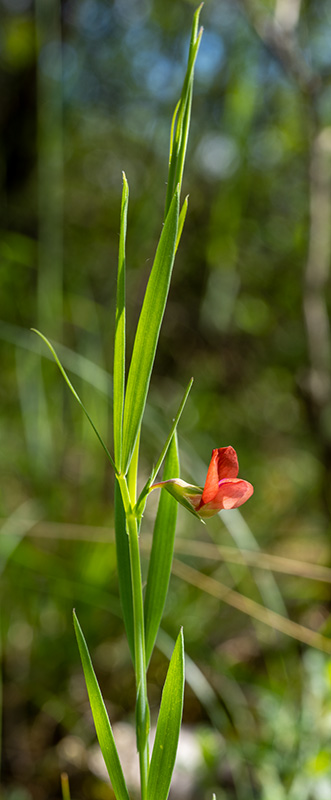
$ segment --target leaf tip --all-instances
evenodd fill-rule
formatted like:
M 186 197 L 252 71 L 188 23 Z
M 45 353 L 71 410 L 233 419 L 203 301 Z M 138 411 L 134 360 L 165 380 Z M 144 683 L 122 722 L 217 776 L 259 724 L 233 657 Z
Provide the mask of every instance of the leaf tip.
M 33 327 L 31 327 L 30 330 L 35 333 L 42 338 L 43 338 L 43 334 L 37 329 Z

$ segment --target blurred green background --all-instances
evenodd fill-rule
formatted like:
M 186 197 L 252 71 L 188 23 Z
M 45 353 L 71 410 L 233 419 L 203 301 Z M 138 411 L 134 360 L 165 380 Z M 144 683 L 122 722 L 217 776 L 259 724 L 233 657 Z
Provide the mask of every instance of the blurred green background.
M 302 640 L 276 631 L 278 617 L 265 624 L 243 600 L 236 608 L 202 590 L 177 574 L 172 577 L 162 632 L 148 673 L 151 708 L 154 721 L 172 642 L 183 624 L 188 660 L 183 733 L 171 798 L 232 800 L 328 800 L 331 796 L 331 647 L 304 629 L 330 636 L 331 386 L 330 363 L 331 79 L 331 6 L 326 0 L 206 0 L 201 17 L 204 33 L 197 63 L 192 123 L 184 185 L 190 201 L 153 376 L 141 450 L 141 482 L 156 460 L 189 377 L 196 378 L 178 433 L 183 478 L 203 484 L 212 448 L 232 444 L 239 454 L 240 476 L 254 483 L 255 494 L 246 507 L 212 519 L 205 528 L 179 508 L 177 559 L 302 627 L 287 630 Z M 51 800 L 60 798 L 60 772 L 68 771 L 73 798 L 106 800 L 114 798 L 98 753 L 70 615 L 75 606 L 90 647 L 133 794 L 136 798 L 133 736 L 134 680 L 119 607 L 113 528 L 113 477 L 99 445 L 42 344 L 29 329 L 37 326 L 56 344 L 63 362 L 105 440 L 111 444 L 111 372 L 122 169 L 130 184 L 127 252 L 129 352 L 159 233 L 164 203 L 170 121 L 183 78 L 194 3 L 182 0 L 0 0 L 1 237 L 1 530 L 0 545 L 2 682 L 2 796 L 7 800 Z M 151 498 L 142 529 L 142 548 L 147 547 L 157 498 Z

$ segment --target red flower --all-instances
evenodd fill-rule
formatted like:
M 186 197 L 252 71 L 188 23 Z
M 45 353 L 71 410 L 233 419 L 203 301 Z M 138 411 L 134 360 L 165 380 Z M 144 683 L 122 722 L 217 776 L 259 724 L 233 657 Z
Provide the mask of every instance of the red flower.
M 208 470 L 204 488 L 188 484 L 179 479 L 172 479 L 155 484 L 151 488 L 164 488 L 169 492 L 183 505 L 201 518 L 206 518 L 212 516 L 223 509 L 237 508 L 250 498 L 254 490 L 250 483 L 237 477 L 239 469 L 237 454 L 232 446 L 214 449 Z

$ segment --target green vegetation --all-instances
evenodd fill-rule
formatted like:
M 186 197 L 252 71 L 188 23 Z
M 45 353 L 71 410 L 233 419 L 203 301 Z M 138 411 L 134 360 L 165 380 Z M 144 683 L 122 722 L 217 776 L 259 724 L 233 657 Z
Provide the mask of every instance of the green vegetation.
M 197 65 L 191 131 L 182 191 L 190 196 L 146 408 L 139 466 L 145 483 L 159 457 L 192 374 L 195 382 L 180 420 L 178 435 L 182 479 L 203 485 L 212 448 L 233 444 L 239 457 L 241 475 L 255 486 L 255 494 L 242 511 L 223 512 L 204 525 L 179 507 L 173 569 L 162 627 L 147 677 L 153 726 L 179 625 L 185 632 L 186 682 L 183 735 L 172 798 L 228 800 L 324 800 L 330 793 L 330 558 L 331 396 L 329 314 L 331 177 L 329 4 L 324 0 L 310 2 L 206 0 L 201 19 L 204 29 Z M 134 677 L 120 609 L 114 533 L 113 471 L 89 425 L 31 326 L 47 334 L 109 450 L 113 453 L 111 402 L 117 285 L 122 169 L 129 182 L 128 228 L 126 245 L 127 303 L 131 321 L 138 318 L 164 215 L 169 121 L 179 94 L 187 53 L 187 35 L 195 6 L 184 0 L 144 3 L 98 0 L 36 2 L 34 11 L 28 0 L 3 0 L 1 8 L 1 205 L 4 210 L 1 234 L 1 351 L 2 469 L 0 561 L 3 726 L 1 783 L 4 800 L 44 800 L 61 797 L 60 774 L 68 772 L 71 798 L 114 798 L 96 744 L 72 621 L 72 608 L 77 611 L 112 722 L 115 740 L 131 753 L 128 763 L 118 748 L 131 795 L 135 797 L 131 735 L 135 697 Z M 154 491 L 144 511 L 143 558 L 152 546 L 147 528 L 154 515 Z M 131 433 L 122 457 L 131 454 L 138 428 L 130 407 Z M 131 357 L 135 324 L 128 327 L 127 357 Z M 152 649 L 155 618 L 149 630 Z

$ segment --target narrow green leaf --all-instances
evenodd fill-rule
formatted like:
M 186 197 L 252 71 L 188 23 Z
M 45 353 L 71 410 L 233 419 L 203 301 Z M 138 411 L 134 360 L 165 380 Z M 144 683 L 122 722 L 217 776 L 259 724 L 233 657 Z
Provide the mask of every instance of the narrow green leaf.
M 184 647 L 183 634 L 181 630 L 176 643 L 170 663 L 162 695 L 160 710 L 157 723 L 156 734 L 150 766 L 147 791 L 147 800 L 167 800 L 170 788 L 171 779 L 175 763 L 177 748 L 182 716 L 184 688 Z
M 180 212 L 178 224 L 178 229 L 176 245 L 176 253 L 180 242 L 182 231 L 183 229 L 186 216 L 188 207 L 188 196 L 186 196 L 182 208 Z
M 129 800 L 129 796 L 122 770 L 113 735 L 112 730 L 107 712 L 96 677 L 83 633 L 78 620 L 74 611 L 73 618 L 75 631 L 81 658 L 89 698 L 98 740 L 114 791 L 117 800 Z
M 146 649 L 146 663 L 148 666 L 161 620 L 166 599 L 170 577 L 173 554 L 178 505 L 175 499 L 167 492 L 161 492 L 154 528 L 153 540 L 149 564 L 145 600 L 145 627 Z M 176 433 L 174 434 L 168 451 L 165 463 L 163 479 L 179 476 L 179 463 Z
M 173 146 L 175 136 L 176 124 L 177 116 L 180 105 L 180 100 L 179 100 L 176 105 L 173 115 L 172 119 L 170 135 L 170 142 L 169 159 L 169 163 L 170 165 L 171 161 Z
M 129 544 L 128 535 L 126 529 L 126 520 L 120 488 L 116 479 L 115 484 L 115 515 L 114 517 L 118 576 L 119 584 L 119 591 L 125 628 L 133 664 L 135 660 L 134 655 L 134 635 L 133 606 L 131 574 Z
M 196 39 L 192 40 L 186 79 L 188 84 L 185 88 L 184 101 L 179 110 L 178 117 L 178 130 L 180 133 L 177 150 L 175 178 L 175 185 L 182 183 L 190 124 L 193 91 L 194 69 L 196 59 L 203 31 L 203 29 L 201 29 Z M 196 28 L 197 30 L 198 17 L 200 13 L 200 8 L 196 13 Z
M 169 165 L 167 185 L 167 191 L 165 207 L 165 215 L 167 214 L 176 184 L 181 187 L 183 175 L 190 121 L 192 97 L 194 72 L 194 67 L 203 30 L 198 31 L 199 17 L 203 3 L 198 8 L 194 15 L 193 20 L 188 58 L 187 68 L 184 80 L 180 99 L 176 106 L 172 121 L 170 137 L 169 160 Z
M 136 333 L 127 385 L 124 410 L 123 439 L 123 457 L 122 462 L 123 472 L 126 474 L 140 427 L 144 410 L 162 321 L 167 299 L 174 260 L 177 235 L 179 208 L 179 190 L 175 194 L 163 228 L 148 283 Z
M 98 431 L 89 414 L 78 394 L 71 383 L 69 378 L 56 353 L 53 347 L 49 341 L 41 332 L 36 329 L 32 328 L 31 330 L 37 334 L 46 344 L 51 352 L 57 365 L 59 368 L 67 384 L 75 398 L 81 407 L 95 433 L 105 452 L 116 473 L 117 471 L 114 461 L 107 447 Z
M 125 249 L 127 225 L 127 216 L 129 193 L 129 189 L 125 174 L 123 171 L 123 183 L 120 224 L 120 232 L 118 266 L 116 307 L 114 349 L 113 384 L 113 419 L 114 453 L 115 462 L 120 473 L 121 469 L 122 445 L 122 434 L 125 378 L 125 267 Z
M 128 471 L 127 478 L 127 484 L 132 507 L 135 506 L 137 498 L 137 485 L 138 465 L 139 459 L 140 437 L 140 428 L 138 434 L 133 452 Z
M 191 378 L 186 389 L 167 439 L 157 462 L 151 473 L 149 478 L 142 490 L 136 505 L 136 509 L 137 517 L 140 518 L 143 512 L 147 496 L 154 481 L 156 476 L 160 469 L 168 451 L 168 449 L 175 433 L 182 413 L 184 409 L 194 379 Z M 179 477 L 174 474 L 168 477 Z

